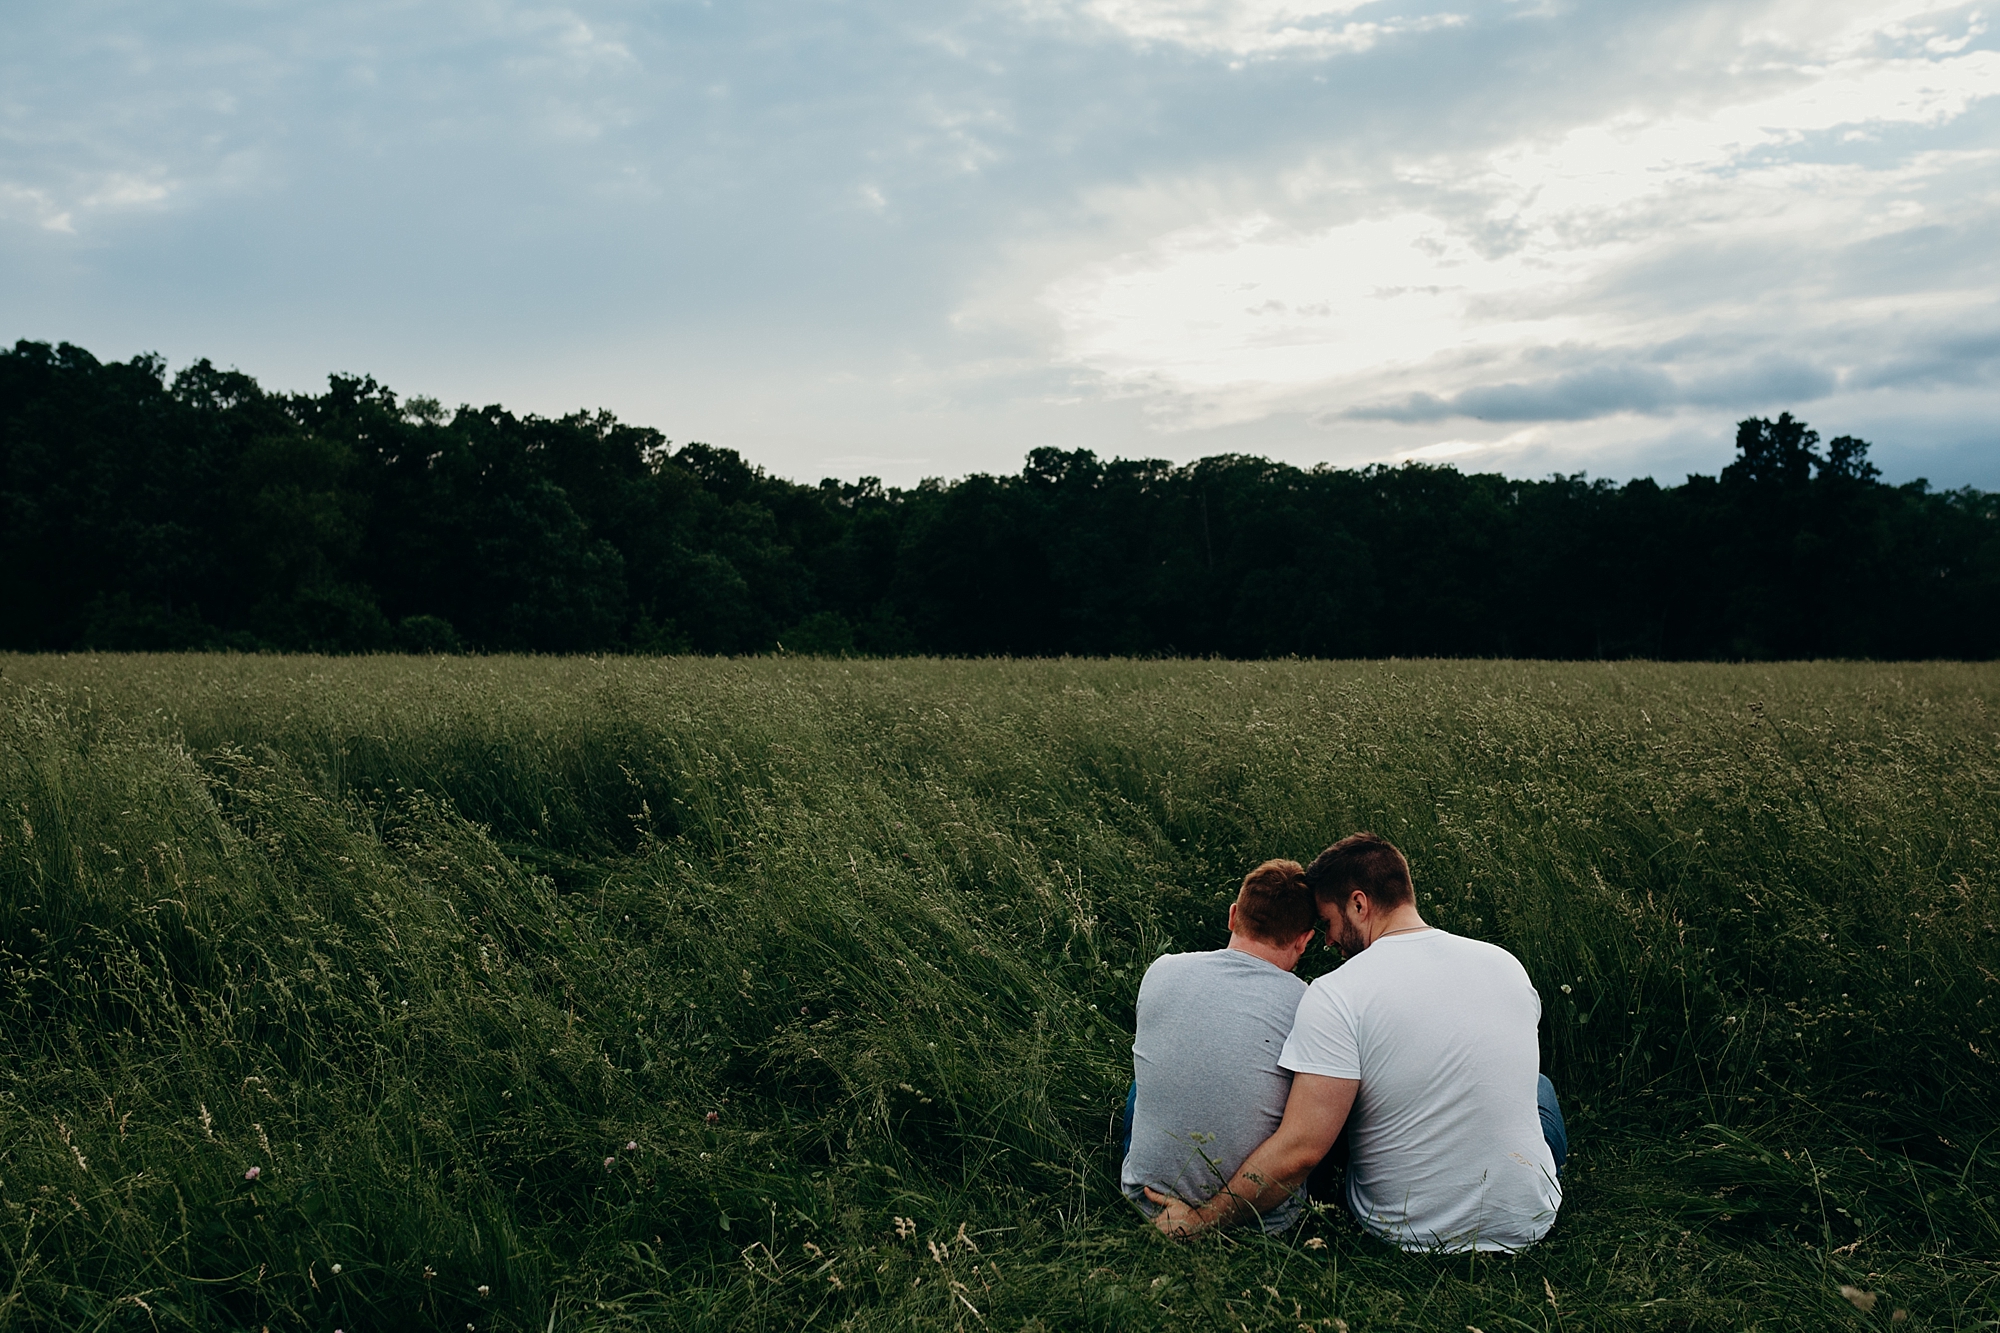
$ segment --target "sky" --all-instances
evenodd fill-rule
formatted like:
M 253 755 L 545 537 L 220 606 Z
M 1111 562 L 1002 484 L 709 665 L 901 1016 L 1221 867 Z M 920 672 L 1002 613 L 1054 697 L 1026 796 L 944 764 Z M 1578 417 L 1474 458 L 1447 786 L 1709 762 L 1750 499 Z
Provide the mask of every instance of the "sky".
M 10 0 L 0 34 L 0 338 L 74 342 L 107 359 L 158 351 L 175 368 L 204 356 L 282 390 L 316 391 L 330 372 L 367 373 L 405 395 L 548 414 L 602 407 L 680 440 L 728 446 L 782 477 L 917 479 L 1014 470 L 1039 445 L 1180 461 L 1226 452 L 1338 467 L 1419 459 L 1479 471 L 1678 479 L 1728 462 L 1735 420 L 1790 410 L 1823 432 L 1865 437 L 1888 478 L 2000 489 L 2000 45 L 1982 8 L 1914 0 L 959 0 L 650 0 L 316 0 Z

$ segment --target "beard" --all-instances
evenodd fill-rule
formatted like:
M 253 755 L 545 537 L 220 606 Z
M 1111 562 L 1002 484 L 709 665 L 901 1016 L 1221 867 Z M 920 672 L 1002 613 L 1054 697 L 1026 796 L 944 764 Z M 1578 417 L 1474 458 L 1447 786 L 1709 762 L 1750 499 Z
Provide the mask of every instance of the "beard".
M 1367 944 L 1365 938 L 1345 913 L 1341 913 L 1330 933 L 1345 958 L 1351 958 L 1364 950 Z

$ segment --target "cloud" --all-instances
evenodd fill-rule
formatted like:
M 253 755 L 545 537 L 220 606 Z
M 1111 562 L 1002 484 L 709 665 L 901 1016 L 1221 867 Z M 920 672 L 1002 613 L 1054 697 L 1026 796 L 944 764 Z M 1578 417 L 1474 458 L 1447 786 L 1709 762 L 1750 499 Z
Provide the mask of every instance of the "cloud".
M 1678 378 L 1657 366 L 1623 360 L 1536 379 L 1471 386 L 1445 397 L 1420 391 L 1386 402 L 1353 407 L 1321 419 L 1326 423 L 1338 419 L 1425 422 L 1461 417 L 1498 422 L 1586 421 L 1618 414 L 1664 415 L 1689 406 L 1722 407 L 1774 399 L 1802 406 L 1823 398 L 1836 388 L 1836 376 L 1822 368 L 1781 356 L 1713 369 Z
M 1045 19 L 1089 20 L 1137 42 L 1175 45 L 1201 54 L 1237 57 L 1350 54 L 1366 52 L 1388 38 L 1465 24 L 1465 15 L 1446 12 L 1355 21 L 1348 17 L 1357 11 L 1377 7 L 1374 0 L 1080 0 L 1076 3 L 1031 5 L 1030 11 Z
M 1948 332 L 1907 342 L 1894 354 L 1861 368 L 1848 382 L 1855 389 L 1919 388 L 2000 384 L 2000 328 L 1989 327 Z
M 27 220 L 46 230 L 58 232 L 74 231 L 70 212 L 61 210 L 44 189 L 0 181 L 0 219 L 18 219 Z
M 1669 376 L 1655 369 L 1625 366 L 1595 368 L 1531 382 L 1503 383 L 1464 390 L 1446 397 L 1418 390 L 1392 402 L 1351 408 L 1338 415 L 1351 419 L 1426 422 L 1461 416 L 1501 422 L 1586 420 L 1619 412 L 1654 413 L 1676 398 L 1676 386 Z
M 1304 409 L 1322 423 L 1348 419 L 1419 421 L 1460 414 L 1500 421 L 1577 420 L 1624 412 L 1656 413 L 1780 396 L 1803 402 L 1827 396 L 1844 375 L 1865 384 L 1871 372 L 1840 360 L 1837 330 L 1872 323 L 1885 293 L 1835 291 L 1846 259 L 1932 224 L 1930 213 L 1988 209 L 1978 192 L 1997 159 L 1991 146 L 1942 151 L 1923 140 L 2000 92 L 2000 52 L 1965 49 L 1977 22 L 1944 41 L 1908 7 L 1837 27 L 1783 64 L 1766 62 L 1732 101 L 1654 111 L 1627 108 L 1559 130 L 1542 129 L 1473 156 L 1446 151 L 1391 157 L 1380 182 L 1303 179 L 1355 217 L 1318 228 L 1265 210 L 1175 228 L 1137 250 L 1084 265 L 1049 282 L 1040 296 L 1062 333 L 1062 359 L 1097 376 L 1106 391 L 1142 398 L 1157 425 L 1187 431 Z M 1674 375 L 1656 365 L 1661 349 L 1695 331 L 1728 330 L 1753 351 L 1733 365 Z M 1980 306 L 2000 293 L 1934 267 L 1894 296 L 1943 306 Z M 1601 348 L 1599 364 L 1547 377 L 1518 374 L 1541 350 L 1573 344 Z M 1367 195 L 1396 200 L 1393 211 L 1370 213 Z M 1824 346 L 1788 350 L 1801 337 Z M 1875 141 L 1900 134 L 1896 150 Z
M 0 47 L 0 337 L 70 338 L 107 355 L 214 356 L 285 388 L 314 388 L 331 368 L 370 372 L 404 392 L 548 412 L 600 404 L 671 434 L 729 446 L 782 473 L 1010 470 L 1040 444 L 1149 457 L 1239 451 L 1303 462 L 1455 457 L 1483 467 L 1677 469 L 1726 458 L 1732 417 L 1810 404 L 1818 427 L 1953 444 L 1972 459 L 2000 409 L 1992 313 L 2000 299 L 2000 50 L 1973 10 L 1909 0 L 1670 0 L 1627 6 L 1476 0 L 863 0 L 829 7 L 796 0 L 447 0 L 199 7 L 23 0 Z
M 74 234 L 80 220 L 87 224 L 165 203 L 175 191 L 171 182 L 128 172 L 112 171 L 99 173 L 71 172 L 58 182 L 41 185 L 22 185 L 0 180 L 0 219 L 28 219 L 47 231 Z
M 1447 464 L 1457 467 L 1489 470 L 1496 464 L 1518 457 L 1547 441 L 1547 432 L 1538 428 L 1529 428 L 1490 441 L 1457 438 L 1411 447 L 1400 448 L 1368 462 L 1395 465 L 1408 463 Z

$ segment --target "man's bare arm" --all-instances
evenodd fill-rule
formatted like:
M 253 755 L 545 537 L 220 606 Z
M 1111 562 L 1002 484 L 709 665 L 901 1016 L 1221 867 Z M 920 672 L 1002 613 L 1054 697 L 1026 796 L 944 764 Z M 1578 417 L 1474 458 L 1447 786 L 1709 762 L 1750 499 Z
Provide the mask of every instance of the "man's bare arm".
M 1192 1235 L 1202 1230 L 1254 1218 L 1275 1208 L 1298 1189 L 1330 1149 L 1351 1112 L 1360 1081 L 1301 1073 L 1294 1077 L 1281 1126 L 1254 1151 L 1225 1188 L 1203 1204 L 1191 1205 L 1146 1190 L 1147 1196 L 1164 1207 L 1153 1223 L 1167 1235 Z

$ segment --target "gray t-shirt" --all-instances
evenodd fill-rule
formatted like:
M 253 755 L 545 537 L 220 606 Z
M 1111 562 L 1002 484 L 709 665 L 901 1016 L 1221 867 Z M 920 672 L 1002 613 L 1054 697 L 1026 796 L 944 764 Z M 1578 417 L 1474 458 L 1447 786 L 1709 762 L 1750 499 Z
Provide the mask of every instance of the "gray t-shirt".
M 1142 1195 L 1144 1186 L 1195 1203 L 1213 1196 L 1281 1122 L 1292 1078 L 1278 1063 L 1306 985 L 1295 976 L 1245 951 L 1223 950 L 1162 956 L 1150 966 L 1139 988 L 1133 1057 L 1137 1092 L 1131 1143 L 1122 1171 L 1122 1190 L 1151 1216 L 1159 1210 Z M 1266 1233 L 1281 1232 L 1297 1218 L 1302 1202 L 1297 1193 L 1262 1219 Z

